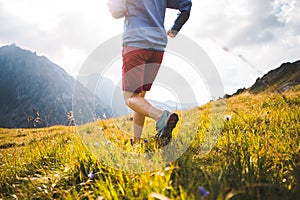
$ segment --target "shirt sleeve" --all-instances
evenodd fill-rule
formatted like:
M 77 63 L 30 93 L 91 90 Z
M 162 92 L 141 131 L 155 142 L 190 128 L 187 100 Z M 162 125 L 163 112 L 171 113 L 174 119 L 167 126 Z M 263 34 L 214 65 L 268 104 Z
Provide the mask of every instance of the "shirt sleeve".
M 126 9 L 127 11 L 126 4 L 126 0 L 109 0 L 107 4 L 109 8 L 109 10 L 113 17 L 117 19 L 122 18 L 126 15 Z
M 175 9 L 179 10 L 179 13 L 175 21 L 173 26 L 172 26 L 171 30 L 173 34 L 177 34 L 178 33 L 189 18 L 191 10 L 192 5 L 192 1 L 190 0 L 168 0 L 167 3 L 167 8 Z

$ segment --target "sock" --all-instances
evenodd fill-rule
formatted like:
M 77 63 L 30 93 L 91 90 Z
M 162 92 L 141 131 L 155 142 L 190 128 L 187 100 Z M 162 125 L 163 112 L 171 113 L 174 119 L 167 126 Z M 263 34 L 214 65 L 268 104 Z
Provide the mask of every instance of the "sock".
M 141 135 L 142 135 L 143 127 L 138 125 L 134 124 L 134 142 L 135 142 L 140 139 Z

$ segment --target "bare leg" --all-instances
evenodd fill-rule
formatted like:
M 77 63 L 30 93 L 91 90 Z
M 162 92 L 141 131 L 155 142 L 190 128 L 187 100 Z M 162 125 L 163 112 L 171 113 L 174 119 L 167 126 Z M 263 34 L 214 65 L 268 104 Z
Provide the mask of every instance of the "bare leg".
M 140 142 L 140 140 L 142 133 L 145 119 L 145 115 L 139 114 L 138 112 L 134 112 L 133 116 L 134 128 L 134 139 L 133 137 L 134 142 Z M 140 97 L 144 98 L 146 93 L 146 91 L 142 91 L 139 95 Z
M 146 93 L 145 91 L 142 92 L 138 94 L 125 91 L 123 93 L 125 102 L 134 112 L 133 116 L 134 126 L 134 141 L 138 141 L 140 139 L 142 132 L 144 124 L 145 118 L 146 116 L 151 118 L 157 121 L 159 120 L 162 114 L 162 111 L 156 108 L 149 103 L 144 97 Z

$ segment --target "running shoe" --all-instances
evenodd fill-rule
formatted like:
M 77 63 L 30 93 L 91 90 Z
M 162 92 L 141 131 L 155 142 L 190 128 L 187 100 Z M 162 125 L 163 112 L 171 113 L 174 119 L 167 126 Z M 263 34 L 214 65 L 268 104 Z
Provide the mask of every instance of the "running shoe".
M 156 138 L 159 144 L 159 146 L 163 145 L 164 146 L 169 143 L 172 138 L 172 132 L 174 128 L 175 128 L 179 118 L 177 114 L 176 113 L 172 113 L 168 111 L 164 110 L 161 117 L 157 122 L 156 125 L 156 132 L 157 130 Z

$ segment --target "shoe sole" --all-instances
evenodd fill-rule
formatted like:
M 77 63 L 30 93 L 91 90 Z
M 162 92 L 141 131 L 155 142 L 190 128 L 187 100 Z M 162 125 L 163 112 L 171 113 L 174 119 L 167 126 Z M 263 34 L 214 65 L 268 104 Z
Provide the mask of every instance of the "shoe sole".
M 165 123 L 165 127 L 161 136 L 158 141 L 158 148 L 162 147 L 166 145 L 171 141 L 172 137 L 172 132 L 173 130 L 176 126 L 179 119 L 178 115 L 175 113 L 171 113 L 167 118 Z
M 168 118 L 167 121 L 166 126 L 167 124 L 167 127 L 172 129 L 175 128 L 177 123 L 179 119 L 178 115 L 176 113 L 172 113 Z

